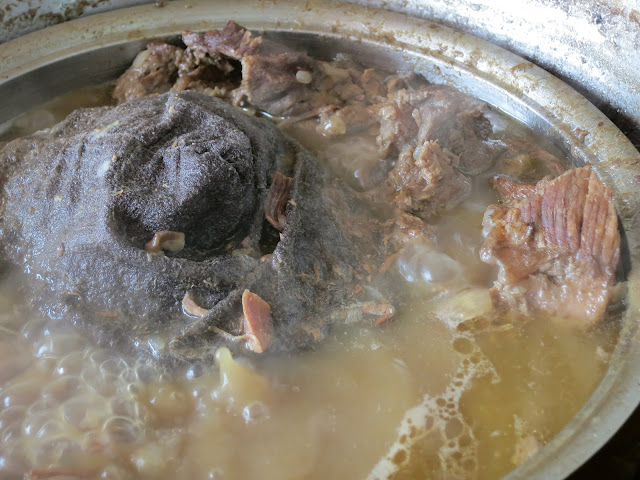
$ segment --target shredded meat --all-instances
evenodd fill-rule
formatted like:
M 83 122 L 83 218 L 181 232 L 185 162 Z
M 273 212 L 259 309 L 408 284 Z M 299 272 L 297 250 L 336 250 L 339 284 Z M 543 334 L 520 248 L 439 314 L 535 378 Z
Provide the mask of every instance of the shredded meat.
M 471 190 L 471 180 L 457 170 L 459 158 L 447 150 L 441 148 L 437 142 L 427 142 L 416 148 L 408 147 L 403 150 L 395 167 L 389 175 L 389 183 L 395 194 L 393 201 L 398 207 L 421 217 L 427 217 L 433 215 L 437 210 L 450 208 L 468 196 Z
M 441 146 L 448 149 L 461 158 L 459 168 L 466 173 L 475 174 L 486 170 L 491 164 L 493 157 L 493 149 L 487 141 L 491 132 L 491 124 L 483 113 L 483 107 L 451 87 L 437 85 L 424 87 L 417 90 L 401 89 L 389 95 L 388 101 L 380 105 L 380 133 L 377 140 L 382 152 L 400 151 L 408 144 L 414 143 L 420 144 L 430 141 L 438 141 Z
M 617 226 L 617 218 L 611 194 L 588 166 L 569 171 L 554 180 L 543 179 L 533 187 L 526 187 L 531 193 L 523 197 L 519 194 L 525 187 L 513 186 L 506 188 L 507 180 L 502 181 L 501 193 L 512 196 L 503 198 L 504 204 L 490 206 L 485 215 L 483 225 L 485 239 L 481 253 L 483 261 L 499 266 L 499 275 L 492 291 L 494 306 L 516 309 L 524 313 L 545 313 L 560 317 L 579 319 L 589 326 L 602 317 L 611 296 L 615 270 L 620 256 L 620 238 Z

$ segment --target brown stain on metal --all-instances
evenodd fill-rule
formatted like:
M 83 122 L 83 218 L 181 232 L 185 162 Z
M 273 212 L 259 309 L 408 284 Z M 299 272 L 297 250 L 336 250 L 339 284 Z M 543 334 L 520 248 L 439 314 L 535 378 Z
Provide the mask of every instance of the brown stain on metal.
M 584 143 L 584 142 L 586 138 L 590 133 L 590 132 L 580 128 L 576 128 L 575 130 L 574 128 L 573 134 L 578 141 L 582 143 Z
M 514 73 L 519 71 L 523 71 L 531 68 L 532 64 L 528 62 L 522 62 L 513 66 L 510 70 Z
M 36 19 L 42 22 L 44 26 L 48 26 L 58 24 L 84 15 L 89 8 L 96 8 L 101 4 L 111 0 L 81 0 L 66 5 L 61 13 L 48 12 L 40 14 L 40 7 L 31 8 L 25 12 L 12 18 L 5 22 L 4 21 L 6 15 L 12 12 L 14 5 L 10 4 L 0 8 L 0 22 L 2 22 L 2 29 L 7 31 L 18 30 L 16 31 L 24 30 L 21 34 L 27 33 L 26 28 L 35 23 Z

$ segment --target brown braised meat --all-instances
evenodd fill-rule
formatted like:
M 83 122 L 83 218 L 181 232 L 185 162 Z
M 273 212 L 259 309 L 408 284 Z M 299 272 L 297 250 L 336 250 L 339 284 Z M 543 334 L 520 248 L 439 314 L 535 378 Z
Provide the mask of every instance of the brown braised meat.
M 3 257 L 25 273 L 35 306 L 49 316 L 69 320 L 89 331 L 100 344 L 145 352 L 169 361 L 208 357 L 222 344 L 253 351 L 295 349 L 322 338 L 326 325 L 325 310 L 343 305 L 360 270 L 359 247 L 338 225 L 334 211 L 327 207 L 323 193 L 326 174 L 309 154 L 267 120 L 250 117 L 219 100 L 190 91 L 134 99 L 120 106 L 78 110 L 57 126 L 9 143 L 0 153 L 4 192 Z M 269 190 L 276 190 L 275 209 L 268 205 Z M 268 214 L 278 230 L 266 220 Z
M 251 33 L 232 21 L 222 30 L 183 34 L 184 48 L 153 41 L 118 80 L 114 93 L 119 107 L 78 110 L 56 127 L 10 143 L 0 154 L 5 192 L 5 210 L 2 222 L 4 257 L 27 274 L 34 304 L 49 316 L 68 319 L 88 330 L 101 343 L 145 352 L 172 361 L 211 356 L 220 344 L 255 351 L 296 349 L 323 338 L 330 322 L 340 318 L 388 320 L 395 313 L 394 298 L 368 298 L 364 286 L 388 267 L 407 242 L 433 243 L 433 232 L 425 220 L 441 210 L 451 208 L 469 196 L 471 176 L 492 164 L 491 125 L 483 113 L 483 106 L 449 87 L 430 86 L 418 76 L 399 77 L 360 67 L 342 56 L 331 62 L 320 61 Z M 361 136 L 372 146 L 372 164 L 358 172 L 363 192 L 356 192 L 330 175 L 317 161 L 270 122 L 245 115 L 219 99 L 286 119 L 279 124 L 313 129 L 315 137 L 344 137 L 347 148 Z
M 484 261 L 499 266 L 499 275 L 492 291 L 494 305 L 501 308 L 513 309 L 526 313 L 542 313 L 574 319 L 584 324 L 590 325 L 602 318 L 610 298 L 620 251 L 620 239 L 616 213 L 611 194 L 588 166 L 569 171 L 554 179 L 545 178 L 534 185 L 519 185 L 504 179 L 499 180 L 499 191 L 503 196 L 504 204 L 490 206 L 485 215 L 483 225 L 485 239 L 481 254 Z

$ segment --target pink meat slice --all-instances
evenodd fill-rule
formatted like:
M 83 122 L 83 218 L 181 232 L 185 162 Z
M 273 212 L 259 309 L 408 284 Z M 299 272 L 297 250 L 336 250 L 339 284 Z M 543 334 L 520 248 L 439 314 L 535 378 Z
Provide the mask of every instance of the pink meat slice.
M 569 171 L 554 179 L 546 178 L 531 186 L 525 186 L 502 178 L 497 184 L 498 190 L 503 196 L 504 203 L 490 206 L 484 216 L 483 225 L 484 242 L 481 252 L 483 261 L 499 266 L 499 276 L 492 289 L 494 306 L 520 310 L 524 314 L 541 313 L 580 320 L 589 326 L 601 319 L 611 297 L 615 271 L 620 255 L 620 238 L 616 212 L 610 191 L 588 166 Z

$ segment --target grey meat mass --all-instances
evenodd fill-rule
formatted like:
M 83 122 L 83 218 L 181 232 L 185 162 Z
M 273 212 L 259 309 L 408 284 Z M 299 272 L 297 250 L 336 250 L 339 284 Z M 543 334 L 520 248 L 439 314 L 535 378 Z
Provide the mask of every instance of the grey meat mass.
M 78 110 L 55 127 L 9 143 L 0 153 L 5 201 L 2 225 L 4 258 L 27 274 L 34 304 L 50 317 L 68 319 L 87 330 L 101 344 L 150 354 L 173 362 L 210 356 L 220 344 L 261 352 L 273 336 L 272 350 L 299 348 L 323 335 L 324 325 L 313 316 L 329 304 L 340 304 L 345 284 L 356 271 L 356 248 L 340 228 L 321 197 L 326 175 L 309 154 L 267 120 L 250 117 L 219 100 L 189 91 L 136 99 L 119 106 Z M 257 325 L 247 322 L 247 315 L 268 316 Z M 324 279 L 321 289 L 316 278 Z

